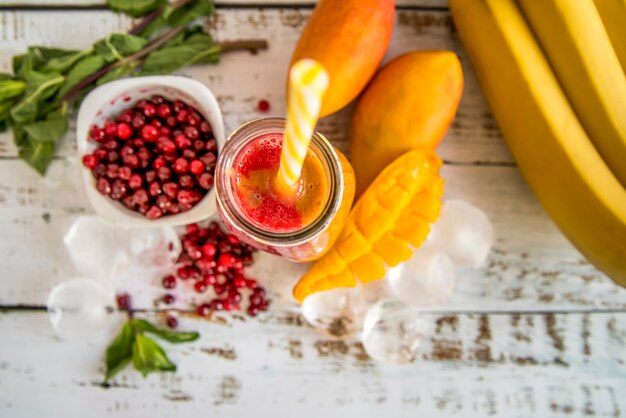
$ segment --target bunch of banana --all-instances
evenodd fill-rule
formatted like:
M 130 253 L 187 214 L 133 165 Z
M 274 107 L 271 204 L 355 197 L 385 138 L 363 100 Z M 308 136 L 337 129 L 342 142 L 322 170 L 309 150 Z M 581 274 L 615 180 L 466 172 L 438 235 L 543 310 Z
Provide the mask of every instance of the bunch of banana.
M 450 7 L 459 34 L 477 74 L 480 84 L 508 144 L 527 181 L 544 207 L 565 235 L 591 262 L 621 285 L 626 286 L 626 132 L 626 80 L 599 14 L 591 0 L 450 0 Z

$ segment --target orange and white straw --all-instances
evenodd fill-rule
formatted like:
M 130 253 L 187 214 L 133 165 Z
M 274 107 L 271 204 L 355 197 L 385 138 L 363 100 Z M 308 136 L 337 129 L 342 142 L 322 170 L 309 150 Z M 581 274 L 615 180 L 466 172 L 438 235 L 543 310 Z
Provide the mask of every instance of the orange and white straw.
M 292 189 L 298 183 L 303 165 L 319 114 L 323 97 L 329 85 L 329 76 L 323 65 L 313 59 L 302 59 L 294 63 L 290 71 L 287 107 L 288 111 L 278 174 L 278 182 Z

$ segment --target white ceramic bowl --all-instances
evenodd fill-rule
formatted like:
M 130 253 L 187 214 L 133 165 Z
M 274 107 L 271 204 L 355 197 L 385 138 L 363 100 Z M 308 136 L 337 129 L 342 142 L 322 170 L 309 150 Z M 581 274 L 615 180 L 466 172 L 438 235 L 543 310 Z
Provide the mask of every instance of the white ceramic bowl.
M 170 100 L 181 100 L 197 109 L 211 124 L 218 148 L 218 156 L 226 140 L 222 115 L 216 97 L 205 85 L 195 80 L 178 76 L 152 76 L 131 78 L 110 82 L 96 88 L 84 99 L 78 113 L 77 128 L 77 146 L 80 158 L 96 149 L 96 144 L 88 140 L 90 128 L 93 124 L 103 126 L 105 120 L 116 116 L 125 109 L 132 106 L 139 100 L 158 94 Z M 216 214 L 216 205 L 214 188 L 209 191 L 201 201 L 188 211 L 152 220 L 137 212 L 128 209 L 120 203 L 100 194 L 97 190 L 91 171 L 81 165 L 81 172 L 88 197 L 97 214 L 111 222 L 132 226 L 177 226 L 202 221 Z

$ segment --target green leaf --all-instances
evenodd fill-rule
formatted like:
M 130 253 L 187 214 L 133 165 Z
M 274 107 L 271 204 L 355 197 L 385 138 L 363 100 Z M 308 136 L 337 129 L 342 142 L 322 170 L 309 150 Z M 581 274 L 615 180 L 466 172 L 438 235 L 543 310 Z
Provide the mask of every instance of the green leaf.
M 16 146 L 21 146 L 21 145 L 24 141 L 26 138 L 24 130 L 22 125 L 12 125 L 12 127 L 14 143 Z
M 68 73 L 63 84 L 60 88 L 56 96 L 57 100 L 61 98 L 77 84 L 88 76 L 97 71 L 106 65 L 105 59 L 98 55 L 90 55 L 81 59 Z
M 114 11 L 123 13 L 132 17 L 138 17 L 143 16 L 155 10 L 159 7 L 166 3 L 166 0 L 107 0 L 107 6 Z
M 35 122 L 30 124 L 24 125 L 24 130 L 32 141 L 41 142 L 48 142 L 53 143 L 63 137 L 68 128 L 68 123 L 66 118 L 64 115 L 60 115 L 47 120 Z
M 57 71 L 62 73 L 66 72 L 83 57 L 90 54 L 92 50 L 67 50 L 63 49 L 35 46 L 29 48 L 29 54 L 33 54 L 33 60 L 35 65 L 35 69 L 45 72 L 50 71 Z
M 44 175 L 52 159 L 54 150 L 54 144 L 50 142 L 36 142 L 26 138 L 21 140 L 21 148 L 19 152 L 19 157 L 35 169 L 40 175 Z
M 129 322 L 126 322 L 123 326 L 120 332 L 112 343 L 108 346 L 106 353 L 106 368 L 105 381 L 109 380 L 122 370 L 131 360 L 133 356 L 133 345 L 135 338 L 133 331 Z
M 190 342 L 194 341 L 198 339 L 200 335 L 196 332 L 180 332 L 172 331 L 165 329 L 159 328 L 147 321 L 142 319 L 133 319 L 133 325 L 137 330 L 154 334 L 167 341 L 171 343 L 179 343 Z
M 135 369 L 142 373 L 144 377 L 151 372 L 162 371 L 176 371 L 176 365 L 170 361 L 165 352 L 155 341 L 142 334 L 137 334 L 134 341 L 132 351 L 132 361 Z
M 38 108 L 40 103 L 54 95 L 65 78 L 58 72 L 43 73 L 32 70 L 26 75 L 26 89 L 22 98 L 11 110 L 11 116 L 16 123 L 20 124 L 32 122 L 38 117 Z
M 219 59 L 219 50 L 209 35 L 205 33 L 196 33 L 184 40 L 181 44 L 168 47 L 164 47 L 153 52 L 148 55 L 142 67 L 141 75 L 148 75 L 165 74 L 173 72 L 181 68 L 200 62 L 217 62 Z
M 164 14 L 168 24 L 171 26 L 185 26 L 194 21 L 195 19 L 212 14 L 214 10 L 214 6 L 210 0 L 193 0 L 182 6 L 175 8 L 169 8 Z
M 0 102 L 0 133 L 5 132 L 9 126 L 10 110 L 13 104 L 12 100 L 7 100 L 9 101 Z
M 13 56 L 12 62 L 12 66 L 13 72 L 16 77 L 22 77 L 26 70 L 32 69 L 32 60 L 26 52 L 25 54 L 21 54 Z
M 0 80 L 0 101 L 12 98 L 18 96 L 23 93 L 26 87 L 26 82 L 19 80 L 13 80 L 10 79 L 6 80 Z
M 134 35 L 140 36 L 146 39 L 150 39 L 151 36 L 164 27 L 167 23 L 162 15 L 160 15 L 138 32 Z
M 104 39 L 94 44 L 95 52 L 100 56 L 108 63 L 115 61 L 118 61 L 142 49 L 147 43 L 147 39 L 129 34 L 115 33 L 110 34 Z
M 0 73 L 0 81 L 9 80 L 10 80 L 14 77 L 10 74 L 6 73 Z
M 101 77 L 96 81 L 96 85 L 100 85 L 112 81 L 129 76 L 131 76 L 134 74 L 137 63 L 133 62 L 128 64 L 117 67 L 113 69 L 106 74 Z

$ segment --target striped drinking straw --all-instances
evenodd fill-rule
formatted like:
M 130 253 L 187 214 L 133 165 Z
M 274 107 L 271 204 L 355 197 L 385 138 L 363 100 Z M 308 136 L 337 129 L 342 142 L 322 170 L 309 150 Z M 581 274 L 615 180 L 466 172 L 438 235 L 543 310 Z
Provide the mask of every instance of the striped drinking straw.
M 294 188 L 298 183 L 311 138 L 318 118 L 323 96 L 329 85 L 329 76 L 323 65 L 313 59 L 301 59 L 294 64 L 290 70 L 287 106 L 287 116 L 278 175 L 278 186 L 288 192 L 293 192 Z

